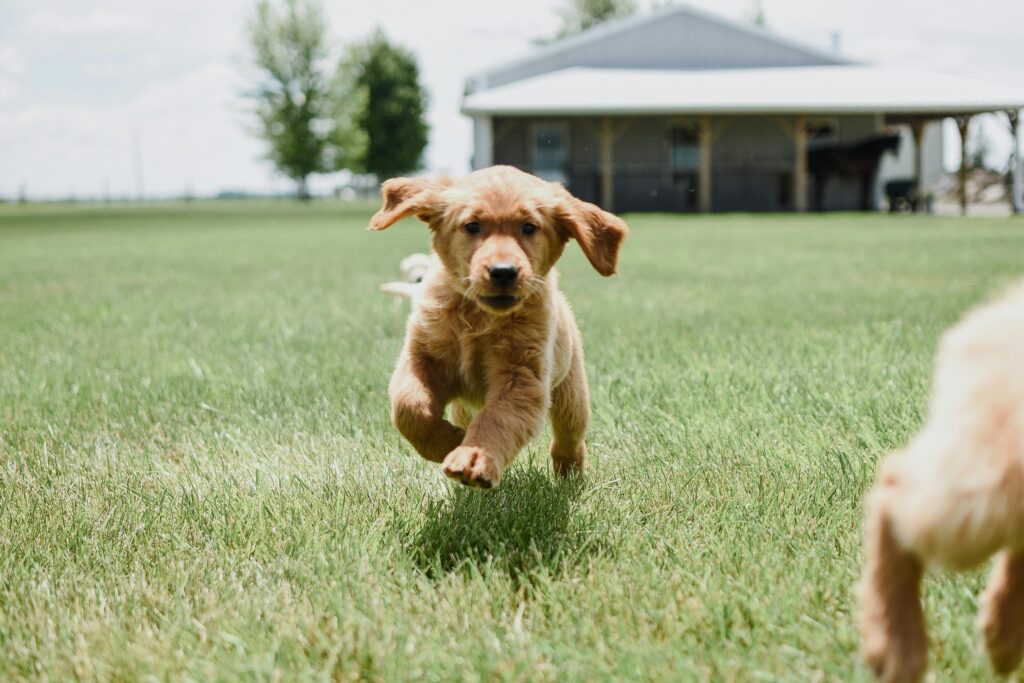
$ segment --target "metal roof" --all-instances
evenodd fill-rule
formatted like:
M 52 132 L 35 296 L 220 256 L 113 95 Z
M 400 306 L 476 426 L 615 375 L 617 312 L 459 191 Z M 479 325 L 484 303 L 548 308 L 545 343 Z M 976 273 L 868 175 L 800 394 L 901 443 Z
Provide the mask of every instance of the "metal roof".
M 685 71 L 672 70 L 571 68 L 548 73 L 468 95 L 463 101 L 462 112 L 469 115 L 528 115 L 733 114 L 773 113 L 818 114 L 880 113 L 949 115 L 1024 108 L 1024 90 L 973 79 L 897 67 L 862 65 L 823 66 Z
M 541 61 L 555 55 L 573 51 L 578 48 L 603 41 L 612 36 L 634 30 L 649 24 L 655 24 L 677 15 L 687 16 L 715 23 L 731 30 L 798 51 L 832 64 L 839 63 L 856 63 L 834 53 L 830 53 L 783 36 L 768 28 L 739 22 L 685 4 L 671 4 L 646 14 L 637 14 L 599 24 L 577 34 L 554 40 L 521 57 L 493 65 L 469 77 L 468 83 L 478 83 L 486 87 L 487 79 L 494 74 L 521 66 Z

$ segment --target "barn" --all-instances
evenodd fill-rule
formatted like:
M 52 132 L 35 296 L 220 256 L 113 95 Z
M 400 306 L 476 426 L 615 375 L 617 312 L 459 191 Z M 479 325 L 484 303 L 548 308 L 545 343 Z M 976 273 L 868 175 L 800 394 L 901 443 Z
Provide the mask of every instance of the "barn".
M 538 49 L 535 53 L 469 78 L 461 111 L 474 120 L 473 168 L 506 163 L 565 184 L 578 196 L 617 211 L 794 211 L 875 210 L 888 192 L 920 208 L 943 173 L 942 120 L 953 117 L 964 141 L 973 115 L 1002 111 L 1015 128 L 1024 104 L 1024 91 L 985 82 L 895 67 L 852 62 L 836 54 L 799 45 L 762 28 L 740 24 L 687 6 L 673 5 L 651 14 L 605 24 Z M 1020 203 L 1019 160 L 1015 196 Z

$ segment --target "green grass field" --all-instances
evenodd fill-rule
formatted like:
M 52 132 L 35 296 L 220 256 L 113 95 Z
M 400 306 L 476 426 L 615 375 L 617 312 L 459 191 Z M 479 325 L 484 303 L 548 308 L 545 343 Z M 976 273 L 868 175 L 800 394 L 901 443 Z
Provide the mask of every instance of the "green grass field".
M 879 456 L 920 426 L 937 337 L 961 312 L 1024 269 L 1024 222 L 876 216 L 708 217 L 633 216 L 620 277 L 602 280 L 573 248 L 562 262 L 562 279 L 585 336 L 594 410 L 588 475 L 582 484 L 558 483 L 549 472 L 546 436 L 528 446 L 496 491 L 463 490 L 415 454 L 388 423 L 387 381 L 403 335 L 405 307 L 376 291 L 407 253 L 425 248 L 427 231 L 410 220 L 383 234 L 367 233 L 368 205 L 201 204 L 138 209 L 0 207 L 0 679 L 185 680 L 772 681 L 867 680 L 867 670 L 857 662 L 850 589 L 858 573 L 861 500 Z M 972 627 L 981 575 L 929 577 L 927 599 L 932 638 L 931 670 L 939 681 L 990 678 Z

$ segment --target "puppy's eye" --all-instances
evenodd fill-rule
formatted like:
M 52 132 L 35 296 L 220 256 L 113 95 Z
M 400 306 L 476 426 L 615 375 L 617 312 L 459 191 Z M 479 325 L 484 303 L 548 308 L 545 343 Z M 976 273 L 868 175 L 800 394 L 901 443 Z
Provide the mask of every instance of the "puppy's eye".
M 467 233 L 475 235 L 481 233 L 481 225 L 477 222 L 470 222 L 464 226 Z
M 538 229 L 536 225 L 529 223 L 523 224 L 522 233 L 525 235 L 530 235 L 535 233 Z

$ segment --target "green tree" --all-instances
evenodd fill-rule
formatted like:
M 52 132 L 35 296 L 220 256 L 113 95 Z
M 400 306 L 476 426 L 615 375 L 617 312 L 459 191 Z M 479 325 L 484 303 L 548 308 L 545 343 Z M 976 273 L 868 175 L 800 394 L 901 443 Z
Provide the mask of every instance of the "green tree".
M 972 169 L 986 169 L 990 167 L 987 161 L 992 151 L 992 146 L 991 141 L 983 127 L 979 125 L 975 125 L 971 130 L 969 139 L 968 156 L 968 167 Z
M 347 85 L 343 89 L 348 93 L 343 99 L 355 109 L 354 120 L 362 135 L 353 147 L 360 147 L 353 168 L 374 174 L 380 180 L 414 171 L 420 167 L 424 150 L 427 144 L 429 127 L 425 119 L 427 96 L 419 81 L 419 71 L 414 54 L 389 42 L 382 32 L 378 31 L 368 41 L 352 47 L 340 66 L 338 80 Z
M 748 20 L 752 24 L 759 27 L 766 27 L 767 23 L 763 0 L 752 0 L 747 11 Z
M 255 102 L 255 111 L 259 125 L 257 133 L 269 146 L 268 157 L 282 173 L 295 181 L 299 198 L 308 198 L 308 178 L 311 174 L 335 170 L 346 165 L 361 140 L 350 124 L 350 112 L 333 98 L 324 71 L 324 63 L 327 57 L 326 26 L 322 11 L 316 0 L 285 0 L 279 10 L 268 0 L 260 0 L 248 28 L 254 63 L 260 71 L 260 83 L 248 96 Z
M 637 7 L 634 0 L 570 0 L 567 7 L 560 12 L 563 24 L 556 37 L 560 38 L 575 34 L 607 21 L 631 15 L 637 12 Z

